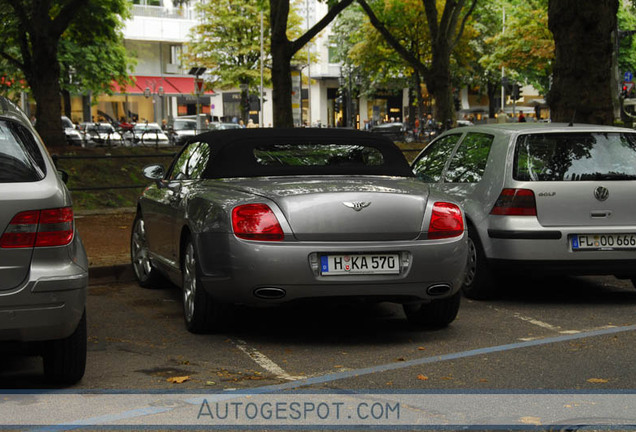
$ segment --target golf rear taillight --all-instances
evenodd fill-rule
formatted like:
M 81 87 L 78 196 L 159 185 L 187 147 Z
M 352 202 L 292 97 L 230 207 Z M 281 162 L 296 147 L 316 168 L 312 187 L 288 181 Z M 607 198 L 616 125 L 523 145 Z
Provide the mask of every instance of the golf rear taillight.
M 232 212 L 232 225 L 234 233 L 237 237 L 248 240 L 273 241 L 283 241 L 284 234 L 276 216 L 268 205 L 264 204 L 246 204 L 234 208 Z
M 464 224 L 461 209 L 456 205 L 451 203 L 441 202 L 436 202 L 433 206 L 432 214 L 428 232 L 428 239 L 439 239 L 455 237 L 462 235 L 464 231 Z
M 525 216 L 537 216 L 534 192 L 532 190 L 526 189 L 508 189 L 503 189 L 498 198 L 490 213 L 492 215 Z
M 63 246 L 69 244 L 73 238 L 73 213 L 72 208 L 68 207 L 54 209 L 38 210 L 21 212 L 14 216 L 0 239 L 0 248 L 21 248 L 42 247 Z

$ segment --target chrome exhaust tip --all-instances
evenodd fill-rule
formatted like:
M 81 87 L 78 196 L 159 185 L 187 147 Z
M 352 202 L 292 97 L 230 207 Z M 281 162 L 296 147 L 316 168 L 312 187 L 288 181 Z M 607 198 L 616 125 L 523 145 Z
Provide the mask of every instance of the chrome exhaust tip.
M 448 284 L 436 284 L 428 287 L 426 291 L 430 296 L 439 296 L 447 294 L 451 291 L 451 286 Z
M 254 292 L 254 296 L 264 299 L 278 299 L 283 298 L 286 294 L 285 290 L 280 288 L 272 287 L 264 287 L 262 288 L 257 288 Z

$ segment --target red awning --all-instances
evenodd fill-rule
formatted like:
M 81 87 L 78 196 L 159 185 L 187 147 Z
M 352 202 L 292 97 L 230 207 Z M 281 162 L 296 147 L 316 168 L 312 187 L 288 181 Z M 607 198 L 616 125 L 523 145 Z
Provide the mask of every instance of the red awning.
M 143 76 L 131 76 L 134 82 L 124 87 L 119 86 L 114 80 L 111 86 L 115 93 L 122 94 L 143 95 L 146 88 L 150 89 L 151 93 L 156 94 L 161 86 L 165 95 L 175 96 L 182 95 L 194 95 L 194 77 L 177 77 Z M 215 93 L 212 91 L 206 91 L 205 94 L 210 95 Z

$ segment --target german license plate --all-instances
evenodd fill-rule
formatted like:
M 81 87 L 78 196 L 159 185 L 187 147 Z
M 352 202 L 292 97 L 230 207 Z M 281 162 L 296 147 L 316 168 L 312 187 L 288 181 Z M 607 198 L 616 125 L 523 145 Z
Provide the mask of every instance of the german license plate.
M 354 254 L 350 255 L 321 255 L 321 275 L 327 275 L 364 274 L 399 274 L 400 270 L 399 254 Z
M 629 249 L 636 249 L 636 234 L 589 234 L 587 235 L 573 235 L 571 239 L 572 245 L 572 249 L 576 251 L 583 250 L 606 250 Z

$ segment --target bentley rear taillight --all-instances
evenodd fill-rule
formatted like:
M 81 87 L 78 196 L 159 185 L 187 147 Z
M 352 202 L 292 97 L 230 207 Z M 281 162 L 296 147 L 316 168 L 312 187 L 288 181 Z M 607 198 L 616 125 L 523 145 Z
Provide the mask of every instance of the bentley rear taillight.
M 42 247 L 63 246 L 69 244 L 73 238 L 73 209 L 68 207 L 54 209 L 38 210 L 21 212 L 14 216 L 0 239 L 0 248 L 21 248 Z
M 265 204 L 246 204 L 234 208 L 232 212 L 232 225 L 234 233 L 237 237 L 248 240 L 273 241 L 282 241 L 284 238 L 284 233 L 275 215 L 269 206 Z
M 498 198 L 490 213 L 492 215 L 523 216 L 537 216 L 535 196 L 533 191 L 528 189 L 516 189 L 506 188 L 508 189 L 503 189 Z
M 433 206 L 432 214 L 428 232 L 428 239 L 439 239 L 455 237 L 462 235 L 464 231 L 464 224 L 461 209 L 456 205 L 451 203 L 441 202 L 436 202 Z

